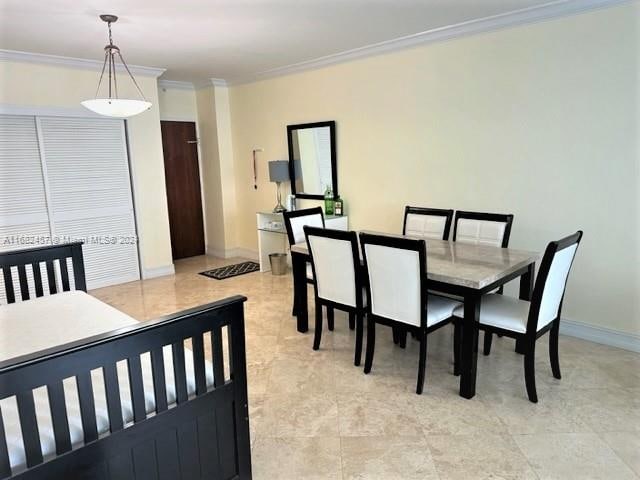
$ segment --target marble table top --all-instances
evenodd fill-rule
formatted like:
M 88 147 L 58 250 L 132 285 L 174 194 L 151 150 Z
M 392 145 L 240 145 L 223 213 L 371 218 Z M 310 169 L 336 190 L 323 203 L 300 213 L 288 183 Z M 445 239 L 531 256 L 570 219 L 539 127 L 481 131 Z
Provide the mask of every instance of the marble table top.
M 429 280 L 476 289 L 480 289 L 515 272 L 522 268 L 538 261 L 540 257 L 539 253 L 509 248 L 503 248 L 485 245 L 468 244 L 450 241 L 426 239 L 427 249 L 427 276 Z M 303 242 L 290 247 L 292 253 L 308 254 L 307 244 Z M 397 237 L 404 237 L 401 235 L 370 231 L 363 231 L 367 233 Z M 419 238 L 408 236 L 406 238 Z

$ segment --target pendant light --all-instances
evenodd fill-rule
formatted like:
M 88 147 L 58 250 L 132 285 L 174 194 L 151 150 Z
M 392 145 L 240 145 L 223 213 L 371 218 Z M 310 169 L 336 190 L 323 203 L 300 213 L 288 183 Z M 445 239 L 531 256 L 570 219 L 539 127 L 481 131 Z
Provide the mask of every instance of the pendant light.
M 140 114 L 150 108 L 152 104 L 146 100 L 139 86 L 124 60 L 118 47 L 112 42 L 111 24 L 116 22 L 118 17 L 114 15 L 100 15 L 101 20 L 107 23 L 109 36 L 109 44 L 104 47 L 105 54 L 104 61 L 95 97 L 94 99 L 82 101 L 81 104 L 86 108 L 101 115 L 112 117 L 125 118 Z M 118 88 L 116 76 L 116 55 L 117 55 L 140 95 L 141 99 L 120 99 L 118 96 Z M 106 69 L 108 73 L 108 98 L 98 98 L 100 88 Z

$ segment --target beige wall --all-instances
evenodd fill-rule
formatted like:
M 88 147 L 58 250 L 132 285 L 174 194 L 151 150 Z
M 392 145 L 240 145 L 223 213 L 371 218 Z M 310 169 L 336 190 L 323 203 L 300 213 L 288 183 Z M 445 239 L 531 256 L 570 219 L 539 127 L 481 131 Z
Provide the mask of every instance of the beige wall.
M 161 120 L 188 121 L 196 121 L 197 117 L 197 110 L 195 90 L 191 89 L 174 88 L 166 87 L 159 84 L 158 89 L 159 110 Z
M 167 273 L 172 267 L 172 260 L 167 208 L 163 157 L 160 128 L 156 78 L 137 75 L 136 78 L 147 98 L 154 105 L 151 109 L 127 121 L 131 161 L 134 181 L 133 185 L 143 274 L 152 275 L 162 272 Z M 81 109 L 80 101 L 93 97 L 100 72 L 84 69 L 16 62 L 0 62 L 0 104 L 6 104 L 24 106 Z M 133 87 L 121 80 L 119 87 L 121 96 L 136 95 Z
M 276 190 L 268 181 L 267 161 L 287 157 L 286 124 L 336 119 L 337 131 L 339 192 L 345 199 L 351 227 L 400 232 L 404 204 L 486 211 L 509 212 L 516 214 L 510 245 L 542 252 L 547 242 L 582 228 L 586 232 L 565 299 L 565 318 L 632 334 L 640 334 L 638 100 L 638 3 L 477 35 L 231 88 L 231 115 L 237 203 L 237 247 L 256 250 L 255 211 L 271 208 Z M 251 149 L 263 147 L 258 168 L 259 190 L 252 189 Z

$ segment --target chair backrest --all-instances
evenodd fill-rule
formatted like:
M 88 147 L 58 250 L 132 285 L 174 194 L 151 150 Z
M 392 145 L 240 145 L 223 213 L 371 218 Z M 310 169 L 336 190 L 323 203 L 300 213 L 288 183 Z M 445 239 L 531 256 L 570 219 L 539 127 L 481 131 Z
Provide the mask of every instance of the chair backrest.
M 411 239 L 361 233 L 360 238 L 364 261 L 368 276 L 366 284 L 368 303 L 367 308 L 368 314 L 384 319 L 388 319 L 420 327 L 427 325 L 426 306 L 427 297 L 426 284 L 423 280 L 426 276 L 426 240 Z
M 562 303 L 570 270 L 583 234 L 581 230 L 574 234 L 557 241 L 550 242 L 545 251 L 535 285 L 532 297 L 527 328 L 527 334 L 533 334 L 559 317 L 561 313 Z
M 417 236 L 426 238 L 447 240 L 448 238 L 454 210 L 406 206 L 404 214 L 403 231 L 403 235 Z
M 475 244 L 496 246 L 504 248 L 508 247 L 509 239 L 514 216 L 511 214 L 501 214 L 477 212 L 457 211 L 455 217 L 453 240 L 458 242 Z
M 290 246 L 306 241 L 305 240 L 304 226 L 324 227 L 324 215 L 321 207 L 316 207 L 312 208 L 283 212 L 284 221 Z
M 309 251 L 315 281 L 314 286 L 317 298 L 338 304 L 353 307 L 362 308 L 362 284 L 360 272 L 360 264 L 357 234 L 352 231 L 345 231 L 306 226 L 304 230 Z

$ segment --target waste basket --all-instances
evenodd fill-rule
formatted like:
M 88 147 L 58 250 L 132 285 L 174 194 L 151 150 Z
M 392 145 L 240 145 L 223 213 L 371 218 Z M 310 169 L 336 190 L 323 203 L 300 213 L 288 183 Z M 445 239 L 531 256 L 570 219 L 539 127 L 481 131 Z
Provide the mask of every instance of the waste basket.
M 287 253 L 273 253 L 269 254 L 269 258 L 271 269 L 272 275 L 282 275 L 286 274 L 287 270 Z

